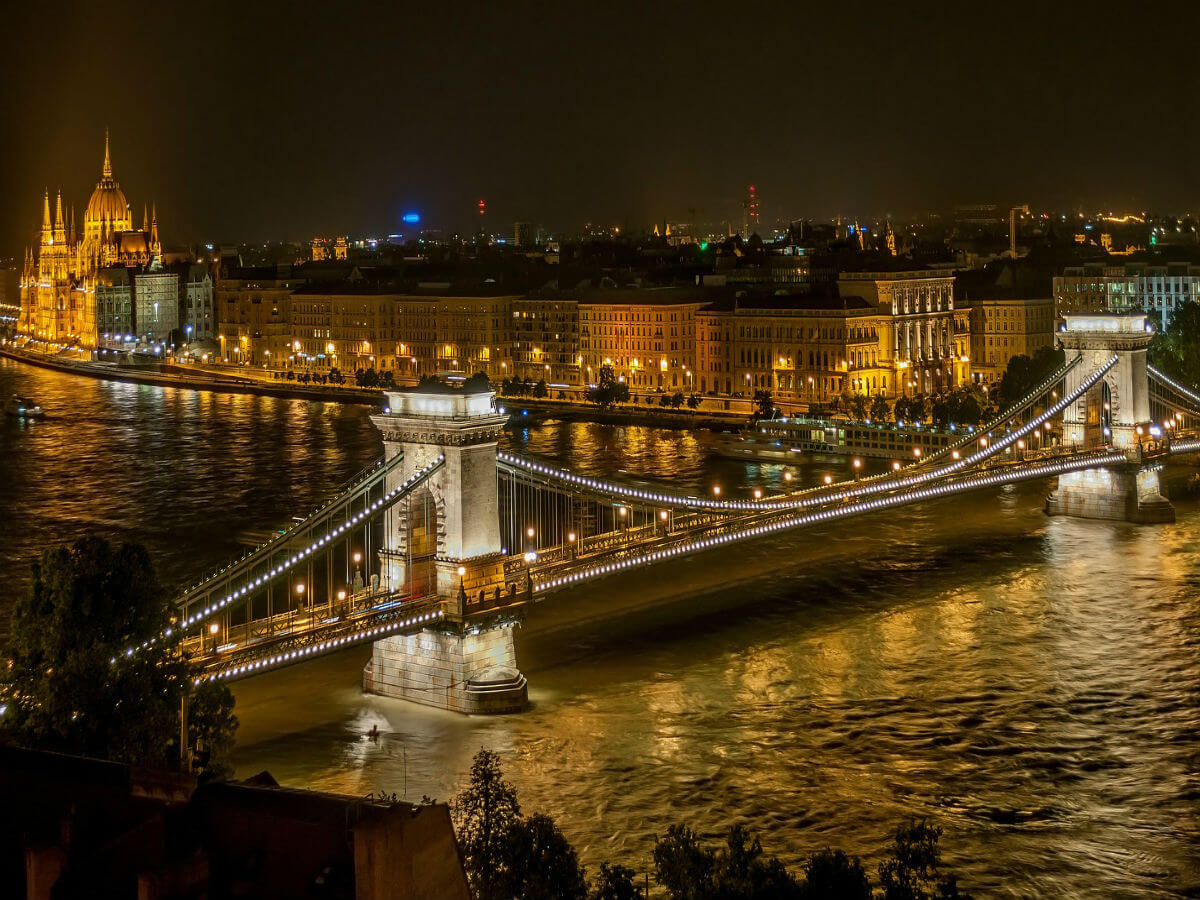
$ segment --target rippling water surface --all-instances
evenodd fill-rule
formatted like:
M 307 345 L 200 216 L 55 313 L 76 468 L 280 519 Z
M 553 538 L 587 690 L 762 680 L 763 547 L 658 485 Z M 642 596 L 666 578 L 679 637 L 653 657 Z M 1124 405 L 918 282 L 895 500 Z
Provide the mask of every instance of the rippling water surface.
M 968 506 L 947 501 L 845 524 L 779 536 L 564 598 L 536 611 L 518 636 L 518 657 L 531 685 L 532 711 L 504 718 L 466 718 L 363 695 L 357 686 L 367 651 L 358 649 L 238 685 L 241 774 L 267 768 L 285 783 L 358 795 L 376 789 L 447 798 L 457 789 L 478 746 L 500 750 L 526 807 L 553 813 L 591 866 L 606 858 L 645 868 L 654 835 L 678 820 L 710 833 L 740 820 L 760 830 L 767 848 L 790 862 L 827 843 L 876 859 L 898 819 L 932 815 L 946 828 L 945 848 L 969 887 L 988 897 L 1198 897 L 1200 878 L 1200 508 L 1181 499 L 1175 526 L 1149 527 L 1043 517 L 1045 484 L 982 493 Z M 239 551 L 238 533 L 277 525 L 309 507 L 380 455 L 381 446 L 362 408 L 89 381 L 0 361 L 0 396 L 27 392 L 52 413 L 37 423 L 0 422 L 0 567 L 5 597 L 25 588 L 29 560 L 45 543 L 96 530 L 149 545 L 167 582 L 182 581 Z M 511 434 L 510 445 L 599 475 L 621 471 L 706 489 L 778 484 L 780 469 L 713 460 L 710 435 L 553 422 Z M 817 462 L 797 471 L 798 480 L 816 481 L 835 464 Z M 373 723 L 384 733 L 377 744 L 362 737 Z

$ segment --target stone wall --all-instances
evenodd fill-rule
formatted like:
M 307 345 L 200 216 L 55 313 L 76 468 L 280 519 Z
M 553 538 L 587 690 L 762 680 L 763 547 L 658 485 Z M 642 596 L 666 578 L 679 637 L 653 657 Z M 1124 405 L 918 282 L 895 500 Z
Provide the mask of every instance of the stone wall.
M 526 681 L 517 666 L 512 625 L 500 625 L 479 632 L 429 629 L 413 634 L 390 637 L 374 643 L 371 660 L 364 671 L 364 689 L 369 692 L 463 713 L 495 713 L 519 711 L 527 705 Z

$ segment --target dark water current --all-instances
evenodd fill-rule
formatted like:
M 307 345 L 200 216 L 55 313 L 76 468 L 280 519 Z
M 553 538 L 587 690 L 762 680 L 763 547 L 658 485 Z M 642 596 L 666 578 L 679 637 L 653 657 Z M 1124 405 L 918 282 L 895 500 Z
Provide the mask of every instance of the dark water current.
M 909 815 L 932 815 L 946 828 L 945 849 L 969 888 L 996 897 L 1198 897 L 1200 887 L 1200 506 L 1182 498 L 1177 525 L 1144 527 L 1043 517 L 1044 484 L 1033 484 L 770 539 L 663 569 L 538 611 L 518 636 L 519 661 L 530 680 L 533 710 L 512 718 L 470 719 L 363 695 L 357 687 L 366 651 L 359 649 L 239 685 L 240 773 L 267 768 L 285 783 L 353 794 L 379 789 L 446 798 L 457 789 L 478 746 L 499 750 L 527 808 L 554 813 L 591 867 L 605 858 L 645 868 L 653 836 L 677 820 L 709 833 L 740 820 L 760 830 L 766 848 L 791 862 L 828 843 L 876 859 L 894 823 Z M 0 607 L 27 584 L 28 561 L 43 545 L 94 530 L 149 545 L 167 582 L 181 581 L 240 551 L 237 534 L 286 522 L 378 457 L 381 448 L 364 408 L 128 385 L 74 378 L 0 360 L 0 395 L 32 394 L 52 413 L 41 423 L 0 422 Z M 708 490 L 777 485 L 780 469 L 717 461 L 708 454 L 713 435 L 549 422 L 511 435 L 509 445 L 595 474 L 624 471 Z M 837 465 L 827 460 L 796 470 L 798 481 L 815 481 Z M 373 723 L 384 733 L 377 744 L 362 737 Z

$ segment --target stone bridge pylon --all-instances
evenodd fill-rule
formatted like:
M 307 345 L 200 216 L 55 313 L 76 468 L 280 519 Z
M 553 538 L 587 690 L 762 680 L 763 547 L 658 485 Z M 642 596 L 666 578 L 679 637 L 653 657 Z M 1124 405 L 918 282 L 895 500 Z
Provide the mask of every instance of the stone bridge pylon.
M 1150 439 L 1151 418 L 1146 354 L 1152 336 L 1143 314 L 1090 313 L 1066 315 L 1058 338 L 1068 361 L 1081 359 L 1067 374 L 1064 387 L 1065 396 L 1078 391 L 1085 379 L 1115 356 L 1117 360 L 1101 379 L 1063 411 L 1063 443 L 1086 448 L 1106 444 L 1125 452 L 1131 461 L 1126 466 L 1075 472 L 1059 476 L 1058 485 L 1046 501 L 1047 514 L 1153 523 L 1174 522 L 1175 510 L 1161 493 L 1160 466 L 1146 462 L 1143 448 Z
M 527 682 L 516 664 L 512 622 L 466 622 L 468 598 L 492 598 L 505 588 L 503 549 L 501 545 L 496 463 L 497 441 L 507 417 L 497 411 L 492 390 L 469 392 L 442 386 L 387 393 L 388 407 L 371 419 L 382 434 L 386 461 L 402 453 L 402 461 L 390 477 L 388 490 L 432 463 L 439 463 L 409 501 L 392 509 L 386 517 L 382 564 L 392 590 L 405 594 L 439 596 L 446 614 L 439 623 L 414 634 L 393 636 L 376 642 L 363 675 L 366 691 L 464 713 L 494 713 L 518 711 L 527 705 Z

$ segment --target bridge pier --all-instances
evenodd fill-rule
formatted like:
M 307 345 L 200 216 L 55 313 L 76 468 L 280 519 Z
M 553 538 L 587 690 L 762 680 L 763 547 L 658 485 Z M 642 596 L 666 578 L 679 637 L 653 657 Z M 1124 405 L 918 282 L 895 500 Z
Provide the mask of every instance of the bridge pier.
M 419 596 L 436 595 L 446 615 L 437 628 L 377 641 L 363 675 L 365 691 L 464 713 L 506 713 L 519 711 L 527 705 L 526 679 L 517 666 L 511 624 L 484 624 L 475 621 L 500 605 L 507 589 L 500 533 L 496 464 L 497 439 L 507 419 L 497 412 L 491 390 L 465 391 L 437 387 L 387 393 L 389 408 L 371 418 L 383 437 L 385 458 L 404 456 L 393 477 L 397 485 L 427 465 L 442 460 L 416 495 L 418 500 L 389 518 L 380 556 L 394 592 Z
M 1094 469 L 1060 475 L 1056 489 L 1046 499 L 1045 514 L 1135 522 L 1141 524 L 1171 523 L 1175 521 L 1175 509 L 1162 494 L 1158 468 L 1132 463 L 1126 467 L 1107 469 Z
M 367 692 L 411 701 L 465 714 L 493 714 L 519 712 L 527 707 L 527 682 L 517 666 L 513 638 L 514 624 L 506 623 L 486 628 L 456 625 L 388 638 L 374 643 L 372 657 L 364 669 L 364 688 Z
M 1063 411 L 1063 439 L 1066 444 L 1082 447 L 1105 445 L 1125 451 L 1130 461 L 1127 466 L 1081 471 L 1059 476 L 1057 488 L 1046 498 L 1046 514 L 1126 521 L 1149 524 L 1175 521 L 1175 510 L 1161 492 L 1158 467 L 1144 465 L 1142 441 L 1150 438 L 1150 412 L 1146 354 L 1152 336 L 1142 314 L 1097 312 L 1065 315 L 1063 328 L 1058 335 L 1068 362 L 1075 357 L 1083 361 L 1068 373 L 1064 386 L 1067 396 L 1076 392 L 1090 373 L 1116 356 L 1117 360 L 1100 381 Z

